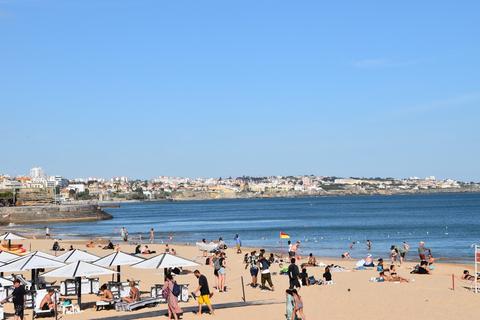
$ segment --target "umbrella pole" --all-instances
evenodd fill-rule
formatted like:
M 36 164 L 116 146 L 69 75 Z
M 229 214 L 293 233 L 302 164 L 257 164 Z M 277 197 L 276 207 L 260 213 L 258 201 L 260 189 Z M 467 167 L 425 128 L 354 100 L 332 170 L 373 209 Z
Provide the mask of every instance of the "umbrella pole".
M 121 275 L 120 273 L 121 267 L 119 264 L 117 267 L 117 273 L 118 271 L 117 276 L 117 282 L 119 282 L 120 284 L 121 280 Z
M 11 247 L 11 240 L 8 240 L 8 248 L 10 251 Z
M 35 290 L 36 274 L 36 269 L 32 269 L 31 272 L 31 290 Z
M 77 294 L 79 310 L 83 309 L 81 307 L 81 277 L 76 277 L 76 281 L 78 286 L 77 290 Z
M 54 297 L 55 313 L 55 320 L 59 319 L 58 318 L 58 311 L 57 296 L 57 292 L 55 289 L 54 293 Z

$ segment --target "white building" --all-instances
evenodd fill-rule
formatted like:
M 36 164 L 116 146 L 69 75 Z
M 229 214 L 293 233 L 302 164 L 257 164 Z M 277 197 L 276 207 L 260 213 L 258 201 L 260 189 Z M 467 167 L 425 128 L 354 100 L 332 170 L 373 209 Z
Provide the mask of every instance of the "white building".
M 43 179 L 45 178 L 45 174 L 42 168 L 40 167 L 35 167 L 30 169 L 30 177 L 33 179 Z

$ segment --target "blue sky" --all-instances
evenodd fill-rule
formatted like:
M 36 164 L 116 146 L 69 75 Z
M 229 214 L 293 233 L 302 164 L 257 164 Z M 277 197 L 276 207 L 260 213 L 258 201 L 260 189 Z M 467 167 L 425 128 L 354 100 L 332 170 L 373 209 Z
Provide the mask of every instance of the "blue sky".
M 3 138 L 0 154 L 0 173 L 25 174 L 31 166 L 40 165 L 49 173 L 70 177 L 126 175 L 132 177 L 148 178 L 159 175 L 214 176 L 311 174 L 347 176 L 389 176 L 400 177 L 432 175 L 480 181 L 479 157 L 480 83 L 479 1 L 415 1 L 346 1 L 326 3 L 319 1 L 33 1 L 0 0 L 0 133 Z

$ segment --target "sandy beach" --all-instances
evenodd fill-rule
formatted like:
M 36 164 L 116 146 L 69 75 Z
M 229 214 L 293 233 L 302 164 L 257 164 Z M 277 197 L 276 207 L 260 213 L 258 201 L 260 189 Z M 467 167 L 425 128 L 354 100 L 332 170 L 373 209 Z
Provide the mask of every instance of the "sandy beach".
M 339 272 L 332 273 L 334 284 L 303 287 L 300 292 L 304 302 L 305 315 L 307 319 L 427 319 L 470 319 L 476 314 L 479 296 L 469 291 L 470 283 L 459 279 L 464 268 L 472 271 L 473 266 L 454 264 L 437 263 L 432 275 L 414 275 L 409 273 L 415 262 L 408 262 L 398 268 L 398 274 L 410 280 L 410 283 L 374 283 L 369 281 L 371 277 L 377 276 L 377 272 L 372 270 Z M 246 286 L 250 281 L 249 271 L 244 269 L 243 254 L 236 254 L 235 249 L 227 248 L 227 292 L 221 293 L 215 291 L 212 299 L 215 310 L 215 316 L 204 314 L 202 318 L 229 319 L 285 319 L 285 290 L 288 286 L 288 276 L 280 275 L 278 264 L 274 264 L 271 269 L 275 292 L 263 291 Z M 79 315 L 64 315 L 64 319 L 150 319 L 166 316 L 166 305 L 162 304 L 153 308 L 146 308 L 131 312 L 118 312 L 114 310 L 94 311 L 93 303 L 98 297 L 86 294 L 83 298 L 84 309 Z M 122 270 L 122 279 L 134 279 L 140 281 L 140 289 L 146 297 L 152 285 L 163 283 L 163 270 L 144 270 L 125 267 Z M 211 289 L 215 284 L 212 266 L 203 265 L 205 260 L 199 250 L 193 246 L 171 245 L 179 256 L 194 260 L 202 264 L 198 269 L 207 276 Z M 54 240 L 42 240 L 24 240 L 24 247 L 55 254 L 50 250 Z M 191 299 L 188 303 L 180 303 L 184 311 L 183 319 L 194 319 L 199 317 L 192 312 L 197 310 L 195 300 Z M 317 258 L 318 262 L 338 264 L 352 270 L 357 260 L 341 260 Z M 179 284 L 189 284 L 189 288 L 196 289 L 197 281 L 193 274 L 175 276 Z M 86 250 L 85 241 L 74 241 L 62 240 L 60 246 L 67 248 L 72 245 L 76 248 Z M 89 252 L 101 256 L 109 254 L 113 250 L 104 250 L 98 247 L 88 248 Z M 318 278 L 323 274 L 323 267 L 309 267 L 308 273 Z M 164 253 L 165 245 L 155 244 L 148 246 L 153 250 Z M 134 252 L 134 245 L 121 244 L 121 250 L 125 252 Z M 242 301 L 241 276 L 245 281 L 245 289 L 246 303 Z M 12 304 L 4 305 L 8 320 L 12 313 Z M 455 274 L 455 290 L 452 289 L 452 274 Z M 100 278 L 101 282 L 106 282 L 112 278 L 107 276 Z M 31 318 L 31 310 L 27 310 L 27 319 Z M 416 259 L 412 251 L 409 259 Z M 29 279 L 30 275 L 26 272 L 25 276 Z M 62 279 L 46 279 L 59 281 Z M 248 251 L 245 247 L 243 253 Z

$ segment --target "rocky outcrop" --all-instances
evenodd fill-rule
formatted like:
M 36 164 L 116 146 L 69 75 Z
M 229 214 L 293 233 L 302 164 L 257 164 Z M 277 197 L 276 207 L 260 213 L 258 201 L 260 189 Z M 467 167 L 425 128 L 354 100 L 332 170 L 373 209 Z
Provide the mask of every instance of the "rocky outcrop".
M 73 222 L 74 221 L 91 221 L 112 219 L 111 215 L 102 210 L 96 205 L 49 205 L 45 206 L 27 206 L 5 207 L 0 207 L 0 224 L 5 224 L 14 223 L 18 224 L 37 223 Z

